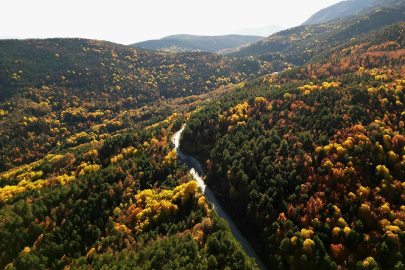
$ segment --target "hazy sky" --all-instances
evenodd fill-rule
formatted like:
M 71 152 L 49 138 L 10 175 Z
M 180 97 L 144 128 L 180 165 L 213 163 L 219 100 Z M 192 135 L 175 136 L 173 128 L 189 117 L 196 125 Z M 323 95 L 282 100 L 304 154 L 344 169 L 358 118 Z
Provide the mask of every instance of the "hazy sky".
M 10 1 L 0 0 L 0 37 L 35 38 L 64 37 L 79 37 L 106 40 L 124 44 L 128 44 L 149 39 L 155 39 L 174 34 L 218 35 L 234 33 L 244 28 L 259 27 L 270 25 L 278 25 L 286 27 L 291 27 L 299 25 L 317 11 L 340 1 L 341 0 L 280 0 L 276 1 L 252 0 L 243 1 L 227 0 L 145 0 L 131 0 L 96 1 L 90 0 L 14 0 Z

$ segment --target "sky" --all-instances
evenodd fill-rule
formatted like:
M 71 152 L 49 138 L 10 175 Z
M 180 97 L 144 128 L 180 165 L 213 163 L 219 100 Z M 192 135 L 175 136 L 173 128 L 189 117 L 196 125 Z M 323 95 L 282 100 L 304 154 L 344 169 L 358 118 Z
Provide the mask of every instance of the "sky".
M 320 9 L 327 7 L 341 0 L 277 0 L 250 0 L 246 1 L 224 0 L 151 0 L 144 1 L 138 0 L 117 0 L 111 1 L 97 0 L 26 0 L 10 1 L 0 0 L 0 37 L 29 38 L 76 37 L 104 40 L 122 44 L 128 44 L 151 39 L 156 39 L 175 34 L 216 35 L 231 34 L 245 28 L 263 27 L 269 25 L 277 25 L 290 28 L 299 25 Z

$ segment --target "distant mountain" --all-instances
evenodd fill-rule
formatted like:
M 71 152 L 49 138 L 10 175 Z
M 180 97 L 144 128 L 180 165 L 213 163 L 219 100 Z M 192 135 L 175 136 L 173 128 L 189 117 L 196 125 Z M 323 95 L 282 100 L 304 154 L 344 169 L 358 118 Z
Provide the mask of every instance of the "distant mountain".
M 348 1 L 343 1 L 319 11 L 313 15 L 306 21 L 301 25 L 318 24 L 328 22 L 336 19 L 353 15 L 358 14 L 365 14 L 379 8 L 392 7 L 399 4 L 403 4 L 405 1 L 401 0 L 346 0 Z
M 250 28 L 243 29 L 237 32 L 236 34 L 245 35 L 250 35 L 267 37 L 275 33 L 286 29 L 285 27 L 274 25 L 269 25 L 264 27 Z
M 359 14 L 363 14 L 363 15 L 377 9 L 380 9 L 388 7 L 395 7 L 404 6 L 405 4 L 405 0 L 380 0 L 376 1 L 372 4 L 364 8 L 358 12 L 356 13 Z
M 302 24 L 304 25 L 324 23 L 332 20 L 338 18 L 349 16 L 359 11 L 364 8 L 373 4 L 379 0 L 346 0 L 348 1 L 343 1 L 328 7 L 317 12 L 313 15 L 306 21 Z
M 211 52 L 218 52 L 218 51 L 230 49 L 241 46 L 251 43 L 256 42 L 264 37 L 258 36 L 235 35 L 213 36 L 207 36 L 185 35 L 171 35 L 158 40 L 150 40 L 132 44 L 129 46 L 161 51 L 172 52 L 202 51 Z

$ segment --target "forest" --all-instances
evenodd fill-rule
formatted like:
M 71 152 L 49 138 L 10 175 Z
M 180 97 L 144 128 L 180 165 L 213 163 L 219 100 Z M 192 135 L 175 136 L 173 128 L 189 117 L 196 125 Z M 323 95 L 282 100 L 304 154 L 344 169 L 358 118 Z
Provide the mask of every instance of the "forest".
M 362 15 L 346 17 L 338 19 L 325 23 L 309 25 L 305 25 L 288 29 L 274 34 L 269 37 L 244 48 L 230 55 L 233 56 L 254 56 L 258 59 L 269 62 L 273 64 L 277 63 L 284 62 L 291 66 L 296 66 L 305 65 L 313 59 L 324 53 L 335 51 L 337 47 L 348 42 L 356 43 L 356 40 L 363 38 L 380 31 L 383 28 L 398 23 L 404 22 L 405 5 L 402 4 L 397 6 L 393 3 L 389 8 L 376 9 L 370 13 Z
M 142 50 L 106 42 L 78 39 L 48 39 L 50 40 L 0 41 L 0 179 L 0 269 L 64 269 L 68 268 L 91 269 L 255 269 L 255 262 L 245 254 L 240 245 L 234 238 L 226 222 L 218 216 L 183 166 L 179 164 L 170 138 L 189 117 L 191 111 L 210 101 L 210 97 L 219 95 L 244 81 L 273 71 L 271 65 L 254 59 L 227 59 L 216 54 L 198 53 L 171 54 Z
M 405 70 L 405 39 L 404 6 L 394 6 L 321 24 L 300 26 L 280 32 L 229 55 L 200 52 L 166 53 L 89 39 L 69 38 L 13 40 L 0 40 L 0 269 L 258 269 L 258 264 L 244 252 L 241 245 L 232 234 L 226 221 L 219 216 L 185 166 L 179 162 L 172 140 L 173 134 L 185 126 L 180 145 L 183 152 L 196 158 L 204 166 L 204 180 L 268 269 L 310 270 L 314 269 L 347 270 L 405 269 L 405 263 Z
M 50 40 L 28 40 L 24 41 L 12 40 L 0 41 L 0 126 L 0 172 L 42 158 L 52 149 L 67 146 L 72 146 L 91 141 L 97 137 L 136 125 L 148 124 L 163 120 L 174 112 L 164 101 L 176 98 L 185 98 L 211 92 L 221 86 L 228 86 L 272 72 L 274 68 L 269 63 L 251 59 L 227 59 L 216 54 L 198 53 L 171 54 L 141 50 L 121 45 L 98 41 L 74 39 L 52 39 Z
M 7 269 L 64 269 L 68 267 L 82 269 L 160 269 L 164 268 L 177 269 L 252 269 L 253 261 L 243 253 L 240 245 L 233 237 L 226 222 L 217 216 L 188 173 L 186 168 L 179 165 L 169 138 L 183 120 L 179 117 L 172 117 L 142 131 L 110 136 L 58 152 L 30 164 L 18 167 L 0 175 L 1 182 L 0 197 L 1 207 L 0 236 L 0 267 Z
M 397 24 L 383 29 L 372 35 L 342 45 L 321 61 L 288 70 L 278 75 L 266 76 L 245 84 L 227 96 L 205 107 L 192 115 L 183 134 L 181 145 L 184 151 L 197 156 L 206 164 L 206 181 L 245 234 L 250 238 L 263 262 L 269 267 L 276 266 L 281 269 L 404 269 L 404 263 L 405 197 L 403 181 L 405 170 L 405 118 L 404 105 L 405 70 L 403 66 L 404 24 Z

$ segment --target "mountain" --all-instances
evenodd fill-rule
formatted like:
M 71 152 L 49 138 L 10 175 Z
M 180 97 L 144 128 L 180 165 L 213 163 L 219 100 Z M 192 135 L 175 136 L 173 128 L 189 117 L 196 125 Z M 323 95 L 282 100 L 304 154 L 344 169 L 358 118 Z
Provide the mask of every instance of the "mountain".
M 170 52 L 204 51 L 209 52 L 216 52 L 227 49 L 230 49 L 244 45 L 260 40 L 262 37 L 258 36 L 236 35 L 212 36 L 179 35 L 173 35 L 157 40 L 150 40 L 132 44 L 129 46 L 161 51 Z
M 269 25 L 264 27 L 250 28 L 243 29 L 237 32 L 236 34 L 245 35 L 250 35 L 266 37 L 270 36 L 272 34 L 286 29 L 285 27 L 274 25 Z
M 335 19 L 344 17 L 352 15 L 366 7 L 367 7 L 379 1 L 380 0 L 346 0 L 348 1 L 343 1 L 321 10 L 317 12 L 313 15 L 306 21 L 302 25 L 316 24 L 325 23 Z
M 324 23 L 340 18 L 358 14 L 362 14 L 363 15 L 372 11 L 378 9 L 386 7 L 393 7 L 397 5 L 404 5 L 405 1 L 401 0 L 346 0 L 348 1 L 343 1 L 319 11 L 313 15 L 306 21 L 301 25 L 319 24 Z
M 279 32 L 265 39 L 259 41 L 243 48 L 236 52 L 231 54 L 231 56 L 254 56 L 260 59 L 273 63 L 287 63 L 291 66 L 296 65 L 302 65 L 310 61 L 313 57 L 350 40 L 366 36 L 380 28 L 396 23 L 405 21 L 404 13 L 405 11 L 405 6 L 397 6 L 392 8 L 377 9 L 365 15 L 359 15 L 338 19 L 324 24 L 300 26 Z

